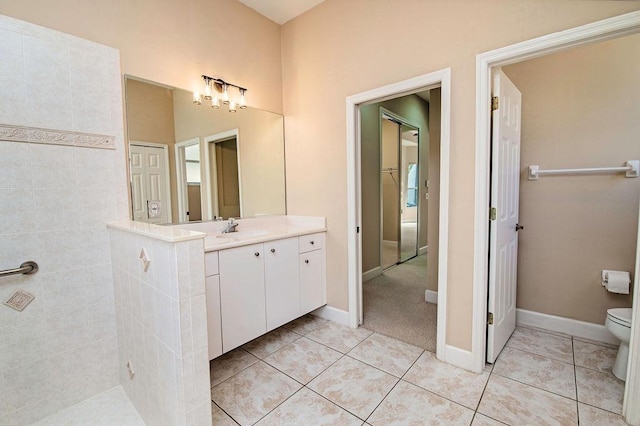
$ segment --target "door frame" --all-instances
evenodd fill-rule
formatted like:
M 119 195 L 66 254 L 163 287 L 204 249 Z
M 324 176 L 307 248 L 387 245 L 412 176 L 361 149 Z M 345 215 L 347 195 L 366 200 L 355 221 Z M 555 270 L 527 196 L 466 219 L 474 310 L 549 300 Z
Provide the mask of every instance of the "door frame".
M 490 186 L 489 173 L 491 126 L 491 71 L 493 67 L 503 66 L 555 53 L 579 46 L 608 40 L 640 32 L 640 10 L 536 38 L 476 55 L 476 132 L 475 155 L 475 201 L 474 224 L 474 263 L 473 286 L 472 357 L 473 371 L 480 373 L 484 367 L 486 344 L 486 326 L 489 246 L 488 241 L 489 223 L 488 219 Z M 627 379 L 623 412 L 628 418 L 632 417 L 640 423 L 640 407 L 632 407 L 627 401 L 640 399 L 640 371 L 630 369 Z M 630 347 L 630 357 L 640 357 L 640 341 L 632 341 Z M 633 317 L 632 330 L 640 326 L 639 314 Z M 635 292 L 633 306 L 640 306 L 640 292 Z
M 214 144 L 231 138 L 235 138 L 237 151 L 238 173 L 239 196 L 240 202 L 240 218 L 243 214 L 242 176 L 241 165 L 240 138 L 239 133 L 239 129 L 235 128 L 212 135 L 204 137 L 205 169 L 205 175 L 206 187 L 202 190 L 206 193 L 205 204 L 207 208 L 206 220 L 213 220 L 213 212 L 218 210 L 218 201 L 217 196 L 213 198 L 211 190 L 215 189 L 217 195 L 217 173 L 211 173 L 211 168 L 217 170 L 215 161 L 211 164 L 210 159 L 212 155 L 215 160 L 215 149 L 210 152 L 210 144 Z M 203 213 L 203 218 L 206 216 Z
M 200 139 L 196 137 L 175 144 L 176 183 L 178 207 L 178 220 L 180 223 L 189 222 L 189 218 L 185 216 L 188 209 L 188 183 L 186 177 L 186 169 L 184 166 L 186 160 L 185 157 L 185 149 L 187 146 L 200 145 Z M 202 169 L 201 171 L 201 193 L 202 191 Z M 202 153 L 201 145 L 200 147 L 200 152 Z M 202 158 L 200 162 L 202 163 Z
M 165 171 L 166 169 L 165 178 L 165 187 L 166 197 L 169 208 L 167 212 L 167 219 L 168 223 L 172 223 L 172 210 L 171 208 L 172 204 L 170 184 L 170 176 L 171 172 L 169 160 L 169 149 L 168 145 L 164 144 L 149 142 L 129 140 L 129 145 L 144 146 L 162 149 L 164 153 Z M 132 192 L 131 183 L 131 167 L 128 163 L 127 172 L 129 179 L 129 191 Z M 128 161 L 130 161 L 130 151 L 128 146 L 127 149 Z M 131 204 L 132 206 L 133 195 L 131 192 L 130 196 Z M 131 205 L 130 212 L 131 212 L 133 208 Z
M 359 231 L 362 222 L 361 207 L 361 155 L 360 108 L 364 103 L 378 102 L 414 93 L 432 87 L 441 87 L 441 116 L 439 224 L 438 295 L 436 357 L 442 361 L 452 360 L 456 355 L 445 346 L 447 302 L 449 197 L 450 117 L 451 85 L 451 69 L 450 67 L 346 97 L 347 163 L 347 242 L 348 264 L 348 294 L 349 298 L 348 325 L 353 328 L 359 327 L 362 311 L 362 239 Z

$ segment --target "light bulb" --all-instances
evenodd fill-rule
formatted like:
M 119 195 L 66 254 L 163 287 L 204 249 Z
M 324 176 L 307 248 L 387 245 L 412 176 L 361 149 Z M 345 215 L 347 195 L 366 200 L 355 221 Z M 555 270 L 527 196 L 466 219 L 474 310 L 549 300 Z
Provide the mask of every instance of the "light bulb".
M 216 95 L 211 101 L 211 105 L 213 107 L 211 108 L 218 109 L 220 108 L 220 104 L 219 99 Z
M 196 92 L 194 92 L 193 95 L 193 103 L 197 105 L 201 105 L 201 95 Z
M 224 86 L 223 99 L 223 103 L 226 104 L 224 105 L 229 104 L 229 97 L 228 86 L 226 83 Z
M 229 104 L 229 112 L 234 113 L 236 112 L 236 102 L 234 101 L 230 101 Z
M 241 94 L 240 98 L 239 107 L 240 109 L 244 109 L 248 106 L 246 106 L 245 93 L 245 89 L 241 90 Z
M 211 87 L 209 83 L 209 80 L 205 80 L 205 84 L 204 97 L 205 100 L 210 100 L 212 99 L 211 94 Z

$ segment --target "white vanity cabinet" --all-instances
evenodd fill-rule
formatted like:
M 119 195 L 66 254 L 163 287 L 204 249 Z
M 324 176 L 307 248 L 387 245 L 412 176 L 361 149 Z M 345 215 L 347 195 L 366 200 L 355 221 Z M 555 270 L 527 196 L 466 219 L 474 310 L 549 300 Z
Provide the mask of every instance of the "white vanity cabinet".
M 206 280 L 209 344 L 209 359 L 214 358 L 256 338 L 326 304 L 325 277 L 324 233 L 311 234 L 277 239 L 213 251 L 205 253 Z
M 220 295 L 220 287 L 218 255 L 217 251 L 205 253 L 205 277 L 206 295 L 207 317 L 209 359 L 212 359 L 223 354 L 222 339 L 221 308 Z
M 324 233 L 317 233 L 299 237 L 299 260 L 300 282 L 299 286 L 300 290 L 300 307 L 302 313 L 306 313 L 316 309 L 326 303 L 325 290 L 324 245 Z
M 264 245 L 260 243 L 223 250 L 219 251 L 220 275 L 220 289 L 223 351 L 227 352 L 267 332 L 266 326 Z
M 289 238 L 264 243 L 265 253 L 265 281 L 266 303 L 266 313 L 267 331 L 272 330 L 292 320 L 301 316 L 298 256 L 298 238 Z

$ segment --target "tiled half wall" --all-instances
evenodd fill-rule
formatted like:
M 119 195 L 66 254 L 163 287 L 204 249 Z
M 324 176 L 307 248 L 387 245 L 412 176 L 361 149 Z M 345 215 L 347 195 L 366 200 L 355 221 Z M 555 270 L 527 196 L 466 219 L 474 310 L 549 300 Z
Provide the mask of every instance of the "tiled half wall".
M 149 232 L 134 232 L 126 229 L 128 225 L 109 228 L 113 268 L 119 352 L 120 382 L 145 422 L 150 425 L 211 425 L 211 402 L 210 397 L 204 261 L 204 233 L 194 240 L 170 241 L 159 239 L 153 235 L 154 229 L 162 231 L 168 228 L 129 222 L 132 228 L 148 227 Z M 149 262 L 146 272 L 141 257 L 142 250 Z

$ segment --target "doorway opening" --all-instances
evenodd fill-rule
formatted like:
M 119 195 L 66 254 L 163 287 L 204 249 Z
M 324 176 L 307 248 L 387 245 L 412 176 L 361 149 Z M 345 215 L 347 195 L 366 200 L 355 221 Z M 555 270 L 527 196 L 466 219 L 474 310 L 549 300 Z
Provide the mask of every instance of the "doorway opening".
M 390 102 L 404 97 L 416 99 L 417 94 L 438 89 L 440 112 L 439 125 L 431 126 L 431 130 L 437 129 L 440 137 L 439 156 L 430 158 L 436 166 L 421 168 L 418 162 L 410 167 L 408 159 L 404 167 L 399 163 L 398 168 L 406 168 L 406 193 L 398 198 L 406 200 L 404 205 L 426 203 L 427 199 L 428 173 L 433 172 L 439 181 L 439 197 L 432 204 L 439 214 L 432 224 L 435 231 L 427 235 L 427 221 L 416 221 L 417 235 L 424 229 L 425 235 L 423 248 L 427 248 L 426 237 L 436 239 L 430 246 L 434 248 L 433 271 L 437 271 L 431 301 L 438 303 L 435 337 L 435 348 L 438 359 L 445 361 L 447 351 L 445 343 L 448 223 L 449 141 L 450 125 L 450 69 L 445 69 L 356 95 L 347 98 L 348 194 L 349 220 L 348 226 L 349 280 L 349 326 L 356 327 L 364 323 L 363 281 L 383 275 L 381 251 L 382 185 L 381 144 L 378 136 L 373 137 L 374 143 L 365 144 L 364 140 L 370 136 L 362 125 L 366 120 L 367 108 L 377 103 Z M 373 110 L 375 125 L 373 132 L 381 132 L 380 106 Z M 421 258 L 420 246 L 416 257 L 402 265 L 389 269 L 390 273 Z M 425 140 L 429 127 L 425 126 L 416 136 L 419 140 Z M 417 303 L 426 304 L 424 287 L 421 294 L 417 299 Z M 416 185 L 415 178 L 409 183 L 409 171 L 420 176 Z M 411 200 L 407 200 L 412 190 L 416 193 Z M 404 114 L 411 121 L 415 121 L 410 114 Z M 402 185 L 398 169 L 398 186 Z M 369 154 L 373 155 L 375 160 L 367 159 Z M 404 116 L 401 111 L 395 115 Z
M 206 163 L 205 167 L 206 181 L 211 184 L 207 190 L 208 219 L 212 220 L 216 218 L 237 218 L 242 217 L 242 201 L 239 139 L 238 130 L 234 129 L 229 131 L 206 137 L 205 142 L 205 157 Z
M 427 260 L 429 213 L 433 216 L 431 226 L 437 225 L 437 208 L 429 212 L 428 187 L 431 160 L 438 162 L 440 143 L 437 132 L 430 132 L 431 126 L 439 129 L 440 103 L 440 88 L 434 88 L 361 106 L 361 139 L 362 225 L 363 247 L 363 327 L 434 352 L 436 347 L 436 328 L 437 304 L 425 302 L 426 289 L 437 292 L 437 243 L 432 242 L 431 261 Z M 428 269 L 427 262 L 435 265 Z M 430 99 L 432 90 L 436 94 Z M 417 259 L 419 251 L 423 254 Z M 432 173 L 439 168 L 434 167 Z
M 487 286 L 493 282 L 489 280 L 489 266 L 487 254 L 496 258 L 497 254 L 489 249 L 489 223 L 487 219 L 491 187 L 489 183 L 490 143 L 491 124 L 489 120 L 490 113 L 491 74 L 497 68 L 567 50 L 582 45 L 593 45 L 597 42 L 610 40 L 635 33 L 640 32 L 640 14 L 634 13 L 608 19 L 524 42 L 482 54 L 477 57 L 477 83 L 476 156 L 476 192 L 475 237 L 474 310 L 472 353 L 475 371 L 481 371 L 484 364 L 487 343 L 485 334 L 487 319 Z M 639 376 L 629 373 L 625 401 L 629 402 L 629 389 L 640 389 L 632 385 L 637 382 Z M 629 404 L 625 403 L 623 413 L 627 413 L 627 418 L 638 415 Z M 552 164 L 550 168 L 581 168 L 565 164 L 556 166 Z M 555 293 L 561 297 L 567 292 L 559 291 Z M 634 303 L 637 307 L 638 296 L 636 292 Z M 638 318 L 631 328 L 633 334 Z M 563 182 L 555 181 L 558 186 Z M 625 158 L 616 160 L 624 162 Z M 595 90 L 592 86 L 587 90 Z M 580 216 L 585 216 L 583 211 Z
M 202 198 L 200 142 L 199 138 L 194 138 L 183 142 L 179 142 L 175 144 L 177 193 L 178 197 L 178 219 L 180 223 L 202 220 Z

